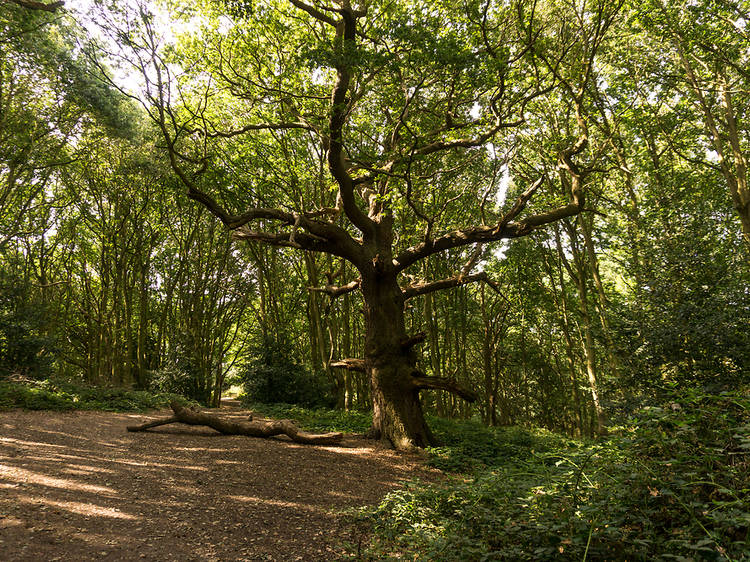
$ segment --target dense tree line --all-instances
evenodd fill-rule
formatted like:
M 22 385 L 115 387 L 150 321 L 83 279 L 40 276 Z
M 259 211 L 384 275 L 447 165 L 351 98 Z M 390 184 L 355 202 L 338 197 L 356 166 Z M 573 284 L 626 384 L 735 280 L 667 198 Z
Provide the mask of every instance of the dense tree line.
M 73 376 L 95 384 L 173 390 L 214 406 L 230 380 L 240 380 L 255 399 L 382 411 L 382 435 L 426 445 L 420 407 L 443 416 L 480 418 L 491 425 L 536 424 L 577 435 L 602 433 L 613 416 L 644 394 L 673 385 L 698 384 L 721 388 L 746 383 L 750 367 L 750 202 L 747 169 L 750 88 L 747 2 L 691 2 L 416 2 L 390 3 L 216 2 L 168 13 L 179 32 L 165 39 L 158 22 L 165 14 L 100 7 L 101 36 L 93 39 L 72 13 L 5 3 L 0 7 L 0 367 L 1 376 Z M 132 92 L 117 81 L 116 58 L 141 74 L 144 92 Z M 395 395 L 412 400 L 390 411 Z

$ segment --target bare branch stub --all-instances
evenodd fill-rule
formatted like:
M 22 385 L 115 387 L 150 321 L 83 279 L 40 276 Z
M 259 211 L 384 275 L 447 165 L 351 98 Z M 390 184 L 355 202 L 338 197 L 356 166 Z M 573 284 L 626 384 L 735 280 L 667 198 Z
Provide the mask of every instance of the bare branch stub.
M 349 358 L 331 362 L 328 365 L 332 368 L 343 368 L 352 371 L 366 372 L 366 364 L 363 359 L 353 358 Z
M 427 336 L 426 332 L 419 332 L 402 341 L 401 344 L 402 349 L 408 350 L 417 345 L 425 341 Z

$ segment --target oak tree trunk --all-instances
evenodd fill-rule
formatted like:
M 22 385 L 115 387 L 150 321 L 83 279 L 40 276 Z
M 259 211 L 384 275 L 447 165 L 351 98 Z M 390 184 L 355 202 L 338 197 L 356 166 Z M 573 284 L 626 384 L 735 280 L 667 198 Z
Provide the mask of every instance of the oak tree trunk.
M 373 424 L 369 437 L 390 441 L 396 449 L 403 450 L 431 445 L 434 441 L 425 421 L 419 395 L 420 389 L 415 382 L 416 368 L 416 357 L 412 349 L 402 345 L 407 339 L 404 318 L 404 297 L 396 279 L 396 274 L 375 274 L 363 276 L 362 285 L 366 329 L 365 348 L 365 368 L 370 380 L 373 410 Z

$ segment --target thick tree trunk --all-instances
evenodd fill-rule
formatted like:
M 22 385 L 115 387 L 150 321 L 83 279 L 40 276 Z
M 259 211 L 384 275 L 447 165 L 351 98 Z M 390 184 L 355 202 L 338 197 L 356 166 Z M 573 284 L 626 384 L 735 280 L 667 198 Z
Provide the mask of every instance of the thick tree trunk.
M 143 431 L 150 428 L 171 423 L 182 423 L 192 425 L 204 425 L 210 427 L 223 434 L 232 435 L 242 435 L 254 437 L 266 438 L 283 434 L 289 436 L 292 441 L 305 444 L 329 445 L 339 443 L 343 437 L 343 433 L 312 434 L 300 431 L 290 420 L 278 420 L 241 422 L 183 407 L 174 401 L 170 406 L 174 412 L 174 416 L 136 426 L 128 426 L 127 430 L 131 432 Z
M 406 450 L 416 447 L 423 447 L 433 444 L 433 438 L 426 424 L 419 397 L 419 388 L 414 381 L 416 370 L 416 358 L 411 348 L 402 344 L 408 340 L 405 328 L 404 315 L 404 297 L 396 279 L 395 273 L 374 272 L 362 278 L 366 332 L 365 345 L 365 368 L 370 380 L 373 411 L 373 424 L 369 435 L 373 438 L 387 440 L 398 450 Z
M 374 438 L 388 440 L 397 450 L 407 450 L 417 447 L 423 447 L 434 444 L 434 439 L 425 421 L 419 395 L 419 390 L 412 381 L 413 362 L 407 359 L 393 357 L 385 360 L 381 358 L 368 364 L 373 404 L 373 425 L 369 435 Z
M 405 330 L 404 313 L 405 297 L 397 282 L 395 272 L 381 269 L 376 266 L 374 272 L 362 272 L 362 288 L 366 328 L 364 369 L 369 377 L 373 409 L 373 423 L 369 436 L 377 439 L 388 440 L 397 450 L 407 450 L 434 444 L 434 439 L 425 421 L 419 395 L 421 389 L 439 389 L 458 394 L 466 400 L 474 401 L 478 398 L 474 392 L 462 388 L 453 381 L 439 377 L 428 377 L 418 371 L 413 346 L 422 341 L 424 337 L 408 337 Z

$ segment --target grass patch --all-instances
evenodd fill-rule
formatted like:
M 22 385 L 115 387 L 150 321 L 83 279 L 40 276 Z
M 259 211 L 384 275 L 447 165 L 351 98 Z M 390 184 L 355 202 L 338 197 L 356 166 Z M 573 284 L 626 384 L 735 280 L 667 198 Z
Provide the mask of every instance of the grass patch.
M 45 380 L 47 381 L 0 381 L 0 410 L 19 408 L 31 410 L 52 410 L 56 411 L 77 410 L 128 411 L 141 412 L 166 407 L 170 401 L 175 399 L 185 402 L 184 398 L 174 394 L 139 391 L 109 387 L 96 387 L 68 381 Z

